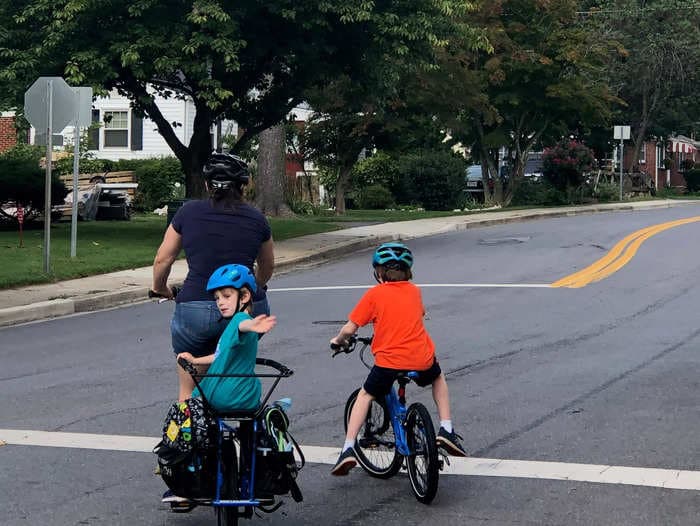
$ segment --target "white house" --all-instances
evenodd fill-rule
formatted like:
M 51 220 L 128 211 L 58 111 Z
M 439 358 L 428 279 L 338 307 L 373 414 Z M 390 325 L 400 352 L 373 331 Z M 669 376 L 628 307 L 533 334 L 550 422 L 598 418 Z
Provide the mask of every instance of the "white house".
M 154 122 L 147 118 L 141 118 L 134 113 L 127 98 L 114 92 L 107 97 L 100 97 L 93 102 L 92 121 L 100 126 L 90 129 L 88 138 L 89 150 L 98 158 L 115 160 L 124 159 L 134 159 L 171 156 L 173 152 L 158 131 Z M 182 143 L 187 145 L 191 137 L 195 113 L 195 108 L 191 99 L 184 100 L 172 98 L 166 99 L 156 95 L 158 107 L 169 123 L 176 123 L 173 130 Z M 238 134 L 238 125 L 233 121 L 223 121 L 221 127 L 221 136 Z M 73 144 L 74 128 L 68 125 L 61 133 L 65 145 Z M 212 140 L 212 150 L 217 148 L 217 126 L 212 126 L 211 134 Z M 36 135 L 32 128 L 31 137 L 34 144 Z

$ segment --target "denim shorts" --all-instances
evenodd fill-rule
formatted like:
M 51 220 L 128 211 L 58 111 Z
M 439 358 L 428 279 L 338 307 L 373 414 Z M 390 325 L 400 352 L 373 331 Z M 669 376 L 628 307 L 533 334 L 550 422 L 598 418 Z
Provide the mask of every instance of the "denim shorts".
M 205 356 L 215 352 L 218 340 L 230 321 L 222 317 L 214 301 L 192 301 L 188 302 L 176 303 L 175 310 L 171 323 L 171 335 L 174 354 L 188 352 L 197 357 Z M 266 297 L 253 303 L 253 316 L 270 313 L 269 304 Z

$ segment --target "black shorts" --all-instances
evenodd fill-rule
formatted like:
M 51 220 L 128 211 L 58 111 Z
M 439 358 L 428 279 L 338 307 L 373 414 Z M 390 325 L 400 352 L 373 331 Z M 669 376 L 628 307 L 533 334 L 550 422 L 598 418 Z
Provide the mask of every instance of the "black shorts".
M 376 366 L 372 368 L 363 386 L 364 390 L 375 398 L 381 398 L 385 396 L 389 393 L 398 373 L 403 372 L 409 372 L 404 370 L 399 370 Z M 412 379 L 419 387 L 424 387 L 431 384 L 439 377 L 442 372 L 437 360 L 434 361 L 430 368 L 422 371 L 416 371 L 419 377 Z

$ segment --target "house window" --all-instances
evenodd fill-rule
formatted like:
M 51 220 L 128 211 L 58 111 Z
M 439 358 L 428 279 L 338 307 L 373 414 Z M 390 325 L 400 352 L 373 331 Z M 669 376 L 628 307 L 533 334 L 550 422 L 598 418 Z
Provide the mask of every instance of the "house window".
M 105 111 L 103 119 L 104 121 L 104 147 L 114 147 L 125 148 L 129 147 L 129 124 L 128 111 Z
M 639 164 L 645 164 L 646 162 L 646 145 L 644 142 L 641 147 L 639 152 L 639 156 L 638 160 Z

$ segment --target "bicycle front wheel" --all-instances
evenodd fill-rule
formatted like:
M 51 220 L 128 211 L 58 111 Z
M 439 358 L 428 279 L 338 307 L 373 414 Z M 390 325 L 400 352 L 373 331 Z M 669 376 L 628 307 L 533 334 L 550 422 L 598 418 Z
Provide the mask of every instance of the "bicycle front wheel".
M 398 452 L 395 445 L 395 439 L 389 411 L 384 400 L 374 399 L 371 405 L 364 423 L 358 434 L 355 447 L 355 451 L 358 462 L 367 473 L 374 477 L 385 479 L 392 477 L 399 471 L 402 461 L 402 457 Z M 360 389 L 357 389 L 351 394 L 346 403 L 344 416 L 345 430 L 347 430 L 350 415 Z
M 406 419 L 406 429 L 407 443 L 410 454 L 407 458 L 407 469 L 412 488 L 417 500 L 428 505 L 434 498 L 438 490 L 439 467 L 438 452 L 434 427 L 428 410 L 421 403 L 414 403 L 408 409 Z
M 234 500 L 239 499 L 240 495 L 238 484 L 238 462 L 235 442 L 231 439 L 229 440 L 224 440 L 222 444 L 222 455 L 221 459 L 223 471 L 223 485 L 221 489 L 221 500 Z M 232 506 L 216 506 L 217 526 L 238 526 L 238 507 Z

